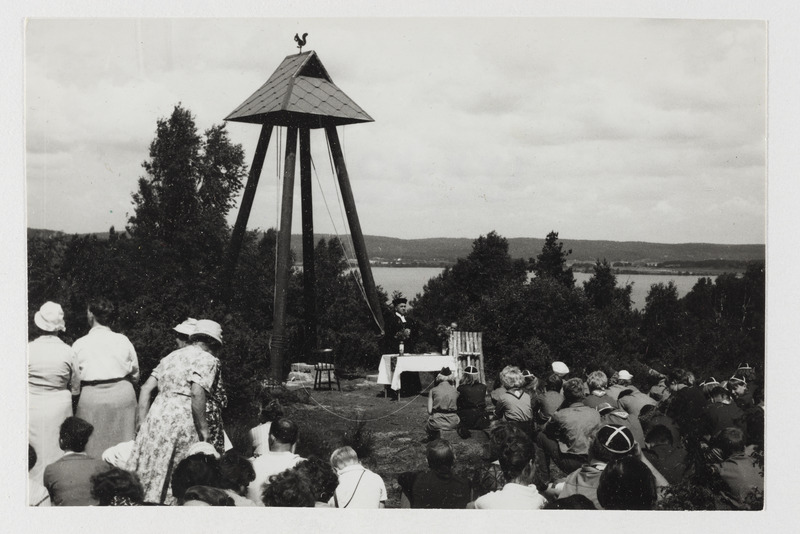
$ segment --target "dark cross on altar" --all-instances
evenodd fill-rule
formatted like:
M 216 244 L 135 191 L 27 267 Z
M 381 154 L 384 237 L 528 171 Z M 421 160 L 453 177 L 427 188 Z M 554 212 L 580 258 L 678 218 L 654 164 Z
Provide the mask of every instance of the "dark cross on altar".
M 355 252 L 369 305 L 382 332 L 384 327 L 380 306 L 336 126 L 374 121 L 371 117 L 335 85 L 314 50 L 286 57 L 276 70 L 262 86 L 227 116 L 224 120 L 261 124 L 261 131 L 228 251 L 223 281 L 229 284 L 235 271 L 254 197 L 273 127 L 287 127 L 280 224 L 277 246 L 274 312 L 271 342 L 271 378 L 282 381 L 284 355 L 286 347 L 286 309 L 290 263 L 290 247 L 297 140 L 299 136 L 305 318 L 306 332 L 306 355 L 316 349 L 316 307 L 310 142 L 310 129 L 324 128 L 332 155 Z M 299 46 L 305 45 L 305 33 L 302 39 L 296 37 Z

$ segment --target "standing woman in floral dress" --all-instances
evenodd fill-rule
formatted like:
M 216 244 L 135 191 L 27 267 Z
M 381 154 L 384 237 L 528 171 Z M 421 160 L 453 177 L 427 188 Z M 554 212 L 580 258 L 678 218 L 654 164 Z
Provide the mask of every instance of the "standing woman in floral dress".
M 139 427 L 127 468 L 139 476 L 145 492 L 145 502 L 154 503 L 173 504 L 174 498 L 171 493 L 170 482 L 174 467 L 187 456 L 190 446 L 200 441 L 211 442 L 212 437 L 206 413 L 206 404 L 214 389 L 214 383 L 218 376 L 219 360 L 202 348 L 212 340 L 221 346 L 222 340 L 222 330 L 218 323 L 208 320 L 199 320 L 193 337 L 203 343 L 193 343 L 172 352 L 161 360 L 141 389 L 139 400 Z M 154 392 L 158 392 L 151 406 L 150 401 Z

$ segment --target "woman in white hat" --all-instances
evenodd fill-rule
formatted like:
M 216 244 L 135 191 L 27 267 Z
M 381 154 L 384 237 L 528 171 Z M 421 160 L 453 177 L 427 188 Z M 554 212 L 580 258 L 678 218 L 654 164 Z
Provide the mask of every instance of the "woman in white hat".
M 218 366 L 213 388 L 207 400 L 206 407 L 206 419 L 209 425 L 210 441 L 220 455 L 224 453 L 229 442 L 226 442 L 222 420 L 222 409 L 227 406 L 227 397 L 221 375 L 221 370 Z M 216 357 L 222 342 L 217 341 L 216 336 L 221 340 L 221 332 L 215 330 L 220 326 L 212 321 L 204 321 L 202 328 L 206 329 L 211 328 L 211 333 L 197 332 L 198 320 L 189 318 L 172 329 L 176 332 L 176 341 L 178 348 L 193 344 Z
M 170 474 L 176 465 L 187 456 L 192 445 L 200 441 L 210 442 L 211 438 L 206 412 L 206 402 L 213 390 L 219 367 L 217 358 L 204 349 L 204 345 L 222 343 L 221 326 L 213 321 L 199 320 L 191 337 L 197 342 L 173 351 L 161 360 L 141 389 L 139 399 L 139 426 L 127 468 L 139 476 L 145 492 L 145 502 L 170 504 L 174 502 L 170 486 Z M 156 392 L 156 396 L 151 406 L 151 396 Z
M 38 460 L 30 473 L 31 479 L 41 482 L 44 467 L 60 458 L 64 454 L 59 445 L 59 428 L 65 419 L 73 415 L 72 406 L 72 396 L 79 393 L 79 380 L 75 364 L 75 355 L 71 347 L 60 339 L 59 335 L 65 331 L 64 313 L 61 306 L 54 302 L 45 302 L 34 316 L 36 331 L 31 332 L 37 337 L 28 344 L 28 376 L 29 442 L 34 449 Z

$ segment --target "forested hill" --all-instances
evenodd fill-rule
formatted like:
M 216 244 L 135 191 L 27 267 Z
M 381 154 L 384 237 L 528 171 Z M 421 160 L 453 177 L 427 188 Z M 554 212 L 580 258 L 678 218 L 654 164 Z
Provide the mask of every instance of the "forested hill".
M 687 262 L 712 260 L 765 261 L 765 245 L 728 245 L 697 243 L 673 244 L 562 239 L 565 249 L 572 249 L 569 260 L 587 262 L 605 258 L 610 262 L 662 262 L 678 261 Z M 458 238 L 404 239 L 366 235 L 365 240 L 370 259 L 375 260 L 396 261 L 399 257 L 404 262 L 454 262 L 458 258 L 464 258 L 471 252 L 474 239 Z M 541 253 L 544 238 L 508 238 L 509 252 L 512 257 L 527 259 Z M 301 250 L 301 236 L 295 235 L 292 239 L 292 247 L 296 250 Z
M 573 249 L 568 259 L 573 261 L 588 262 L 604 258 L 611 262 L 651 263 L 678 262 L 692 262 L 713 260 L 750 261 L 765 261 L 765 245 L 728 245 L 701 243 L 667 244 L 643 242 L 631 242 L 561 239 L 565 249 Z M 417 262 L 449 264 L 467 256 L 472 250 L 473 238 L 450 238 L 404 239 L 366 235 L 365 239 L 370 259 L 377 262 L 395 262 L 399 259 L 404 264 Z M 512 257 L 528 259 L 540 253 L 545 238 L 508 238 L 509 252 Z M 64 235 L 60 231 L 28 229 L 28 236 L 35 235 L 45 237 L 52 235 Z M 292 248 L 296 251 L 302 250 L 301 235 L 292 235 Z M 101 240 L 109 235 L 104 232 L 95 234 Z M 315 240 L 332 237 L 320 233 Z M 353 252 L 348 250 L 348 256 L 354 258 Z

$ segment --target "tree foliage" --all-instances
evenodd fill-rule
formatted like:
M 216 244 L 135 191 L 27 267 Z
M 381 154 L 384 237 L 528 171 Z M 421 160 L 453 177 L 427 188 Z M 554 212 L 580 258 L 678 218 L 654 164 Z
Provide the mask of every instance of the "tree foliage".
M 610 294 L 608 306 L 601 310 L 596 308 L 584 292 L 573 287 L 571 270 L 564 270 L 566 254 L 557 241 L 557 233 L 551 232 L 540 256 L 542 270 L 547 265 L 552 266 L 528 282 L 525 261 L 510 258 L 506 240 L 493 232 L 476 240 L 470 255 L 428 282 L 423 293 L 413 304 L 414 313 L 423 327 L 430 347 L 435 347 L 437 340 L 431 326 L 457 321 L 460 330 L 476 330 L 484 332 L 483 341 L 486 366 L 491 370 L 498 370 L 507 364 L 516 364 L 544 374 L 552 359 L 560 359 L 571 365 L 581 367 L 595 361 L 633 355 L 640 345 L 634 316 L 630 309 L 630 288 L 608 287 L 609 280 L 615 284 L 615 278 L 607 264 L 599 264 L 599 280 L 589 280 L 590 290 L 599 295 L 601 288 Z M 612 327 L 618 324 L 635 325 L 617 330 Z
M 573 287 L 575 282 L 572 269 L 566 265 L 566 257 L 573 252 L 571 249 L 564 251 L 562 242 L 558 241 L 558 232 L 551 231 L 546 237 L 541 253 L 535 258 L 529 258 L 529 268 L 538 278 L 550 277 L 567 287 Z
M 605 257 L 602 262 L 598 259 L 595 264 L 593 276 L 587 281 L 583 282 L 583 289 L 592 306 L 601 310 L 607 310 L 614 306 L 627 310 L 631 310 L 631 294 L 633 288 L 631 284 L 627 284 L 623 287 L 617 286 L 617 278 Z
M 332 237 L 329 241 L 320 240 L 315 249 L 315 268 L 317 283 L 318 342 L 321 346 L 334 348 L 340 366 L 352 368 L 368 368 L 374 365 L 375 356 L 380 353 L 378 346 L 377 326 L 360 287 L 362 283 L 359 273 L 350 270 L 340 240 Z M 385 293 L 379 293 L 379 300 L 384 303 L 387 299 Z
M 226 228 L 225 217 L 235 204 L 235 197 L 242 187 L 246 171 L 242 146 L 231 143 L 224 125 L 214 125 L 199 136 L 195 121 L 190 111 L 177 104 L 169 118 L 157 120 L 156 136 L 150 146 L 150 159 L 141 164 L 147 173 L 139 179 L 137 192 L 133 194 L 134 213 L 129 219 L 128 231 L 135 237 L 160 240 L 170 244 L 185 242 L 195 243 L 223 238 Z
M 651 286 L 642 320 L 641 332 L 645 340 L 647 361 L 660 361 L 664 366 L 683 366 L 694 370 L 703 376 L 718 373 L 733 373 L 739 363 L 748 362 L 763 368 L 764 357 L 765 293 L 764 263 L 755 262 L 749 265 L 743 276 L 730 273 L 720 275 L 714 282 L 709 278 L 700 278 L 690 292 L 680 300 L 674 284 L 656 284 Z
M 473 249 L 467 257 L 458 259 L 455 265 L 447 268 L 438 276 L 430 280 L 425 286 L 421 295 L 412 302 L 414 313 L 423 331 L 423 337 L 431 348 L 439 346 L 436 336 L 436 325 L 457 322 L 461 330 L 480 330 L 480 323 L 476 314 L 482 301 L 490 297 L 505 287 L 521 286 L 526 280 L 525 261 L 512 259 L 508 252 L 508 241 L 493 231 L 485 236 L 481 236 L 473 242 Z

